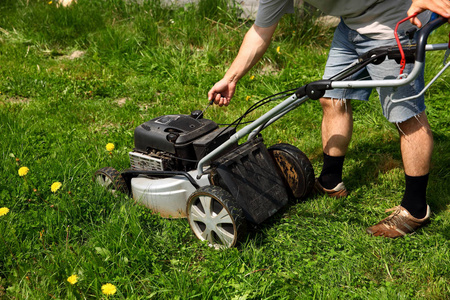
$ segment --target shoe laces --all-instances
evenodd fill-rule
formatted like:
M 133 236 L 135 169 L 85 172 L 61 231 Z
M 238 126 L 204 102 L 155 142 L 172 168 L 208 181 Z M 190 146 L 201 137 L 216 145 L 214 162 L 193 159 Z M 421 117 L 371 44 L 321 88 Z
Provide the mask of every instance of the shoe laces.
M 395 206 L 395 207 L 385 210 L 385 212 L 389 212 L 394 211 L 394 213 L 393 213 L 385 219 L 383 223 L 386 225 L 393 227 L 395 227 L 399 224 L 397 223 L 403 222 L 402 218 L 403 217 L 398 215 L 402 212 L 400 206 Z

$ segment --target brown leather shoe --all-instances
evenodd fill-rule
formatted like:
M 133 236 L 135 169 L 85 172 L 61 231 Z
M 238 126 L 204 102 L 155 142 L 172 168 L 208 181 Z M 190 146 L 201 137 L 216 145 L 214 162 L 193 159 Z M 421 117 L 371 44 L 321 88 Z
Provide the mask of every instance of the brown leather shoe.
M 322 186 L 319 181 L 316 177 L 314 188 L 315 191 L 321 194 L 325 194 L 329 196 L 330 197 L 340 198 L 348 196 L 348 193 L 345 186 L 343 182 L 339 183 L 335 188 L 331 189 L 327 189 Z
M 427 212 L 425 217 L 421 219 L 418 219 L 412 216 L 403 206 L 398 206 L 393 208 L 386 210 L 386 212 L 395 210 L 391 215 L 381 221 L 377 224 L 371 227 L 366 230 L 368 234 L 375 236 L 382 236 L 386 237 L 393 238 L 401 237 L 414 232 L 414 231 L 430 222 L 430 209 L 427 205 Z

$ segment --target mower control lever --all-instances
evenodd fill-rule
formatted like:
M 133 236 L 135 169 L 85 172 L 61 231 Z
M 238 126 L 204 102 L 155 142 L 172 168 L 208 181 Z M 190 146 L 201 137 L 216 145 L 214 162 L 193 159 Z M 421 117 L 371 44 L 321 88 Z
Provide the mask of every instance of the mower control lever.
M 331 80 L 319 80 L 310 83 L 299 88 L 295 93 L 298 99 L 299 98 L 306 96 L 313 100 L 317 100 L 321 98 L 325 93 L 326 90 L 331 89 Z

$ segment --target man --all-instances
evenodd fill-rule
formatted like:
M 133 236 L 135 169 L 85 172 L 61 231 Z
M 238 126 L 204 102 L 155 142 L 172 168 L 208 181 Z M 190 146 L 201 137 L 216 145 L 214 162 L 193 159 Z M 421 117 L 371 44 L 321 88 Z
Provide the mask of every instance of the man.
M 423 75 L 412 83 L 396 89 L 388 88 L 377 89 L 385 118 L 397 125 L 400 136 L 400 144 L 405 173 L 406 186 L 402 201 L 392 214 L 367 230 L 368 234 L 396 238 L 412 232 L 429 222 L 430 210 L 426 202 L 426 193 L 433 143 L 432 133 L 427 119 L 423 97 L 408 102 L 392 103 L 390 99 L 397 99 L 417 94 L 423 88 Z M 365 0 L 309 0 L 308 2 L 328 14 L 341 17 L 341 22 L 335 32 L 323 78 L 328 79 L 354 61 L 359 55 L 379 46 L 395 44 L 394 29 L 397 22 L 409 16 L 429 10 L 437 13 L 446 18 L 450 18 L 450 1 L 446 0 Z M 323 110 L 322 135 L 324 162 L 321 174 L 316 181 L 315 188 L 331 197 L 344 197 L 348 194 L 342 179 L 342 171 L 344 160 L 352 134 L 353 125 L 351 103 L 350 99 L 367 100 L 371 90 L 359 89 L 329 90 L 320 101 Z M 223 78 L 214 85 L 208 93 L 208 99 L 219 106 L 228 105 L 235 92 L 237 82 L 253 67 L 266 51 L 279 21 L 283 15 L 294 11 L 293 0 L 260 0 L 258 11 L 254 25 L 246 33 L 238 54 Z M 369 65 L 357 78 L 368 75 L 376 80 L 399 75 L 399 65 L 386 61 L 378 65 Z M 421 15 L 411 19 L 411 23 L 404 23 L 399 30 L 403 37 L 408 29 L 414 25 L 421 27 L 423 20 L 418 19 Z M 409 65 L 405 70 L 407 74 L 413 66 Z

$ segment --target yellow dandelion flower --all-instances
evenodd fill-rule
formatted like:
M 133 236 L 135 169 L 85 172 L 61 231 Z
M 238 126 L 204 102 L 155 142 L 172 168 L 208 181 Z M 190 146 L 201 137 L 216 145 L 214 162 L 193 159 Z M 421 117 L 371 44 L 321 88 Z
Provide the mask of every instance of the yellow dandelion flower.
M 2 207 L 1 209 L 0 207 L 0 216 L 2 216 L 6 215 L 9 211 L 10 210 L 6 207 Z
M 18 171 L 19 176 L 23 177 L 24 176 L 28 174 L 29 170 L 29 168 L 25 167 L 21 167 Z
M 54 193 L 61 188 L 62 184 L 61 182 L 54 182 L 51 186 L 51 191 Z
M 276 49 L 276 51 L 279 55 L 280 53 L 280 47 L 279 45 Z
M 250 75 L 250 80 L 254 80 L 255 78 L 255 76 L 253 74 L 251 77 Z
M 68 282 L 73 285 L 78 282 L 78 276 L 74 274 L 74 275 L 69 276 L 67 279 Z
M 52 1 L 49 1 L 48 3 L 49 5 L 52 4 Z
M 247 102 L 251 97 L 252 96 L 247 96 L 246 99 Z
M 115 294 L 117 290 L 115 286 L 109 283 L 106 284 L 101 287 L 102 293 L 103 291 L 103 294 L 107 295 L 111 295 Z
M 106 146 L 106 150 L 109 151 L 115 150 L 114 149 L 115 147 L 113 143 L 108 143 Z

